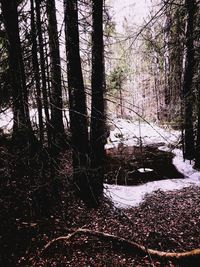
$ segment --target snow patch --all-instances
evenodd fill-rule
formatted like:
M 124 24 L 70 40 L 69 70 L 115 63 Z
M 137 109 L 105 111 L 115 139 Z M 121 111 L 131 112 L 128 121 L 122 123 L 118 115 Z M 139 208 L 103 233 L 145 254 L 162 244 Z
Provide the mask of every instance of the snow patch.
M 13 114 L 11 110 L 12 109 L 8 109 L 0 113 L 0 130 L 1 128 L 3 132 L 6 133 L 6 134 L 11 132 L 13 125 Z
M 144 173 L 153 172 L 153 169 L 147 168 L 140 168 L 137 170 L 141 173 Z
M 11 109 L 7 109 L 6 111 L 0 113 L 0 128 L 3 132 L 4 133 L 11 133 L 13 126 L 13 113 Z M 29 110 L 30 114 L 30 118 L 33 126 L 39 124 L 38 111 L 37 109 L 33 108 L 32 108 Z M 69 118 L 69 110 L 67 109 L 63 109 L 63 117 L 64 117 L 63 121 L 64 125 L 67 129 L 68 126 Z M 45 113 L 43 108 L 42 113 L 43 119 L 45 119 Z M 50 112 L 51 112 L 50 108 L 49 111 Z
M 120 143 L 123 143 L 125 147 L 126 146 L 138 146 L 142 142 L 143 145 L 147 145 L 151 144 L 160 143 L 170 144 L 178 142 L 181 135 L 180 132 L 172 130 L 168 128 L 164 129 L 153 124 L 143 122 L 126 120 L 124 119 L 115 118 L 112 123 L 115 127 L 114 131 L 110 131 L 110 136 L 106 145 L 106 149 L 108 149 L 113 147 L 117 147 Z

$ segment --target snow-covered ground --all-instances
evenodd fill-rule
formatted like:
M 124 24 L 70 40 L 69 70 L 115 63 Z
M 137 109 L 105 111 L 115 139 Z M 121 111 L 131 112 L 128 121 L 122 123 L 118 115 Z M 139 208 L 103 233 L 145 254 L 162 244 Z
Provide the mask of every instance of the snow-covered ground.
M 12 131 L 13 123 L 13 113 L 11 109 L 8 109 L 3 112 L 0 113 L 0 129 L 5 133 L 9 133 Z M 29 110 L 30 114 L 30 118 L 32 123 L 32 125 L 38 124 L 38 113 L 37 109 L 33 108 Z M 63 121 L 65 126 L 67 127 L 67 121 L 69 121 L 69 113 L 68 109 L 64 109 L 63 112 L 64 117 Z M 45 118 L 44 109 L 43 110 L 43 118 Z
M 126 208 L 139 205 L 143 200 L 145 195 L 153 192 L 157 190 L 161 190 L 166 191 L 171 190 L 175 190 L 194 185 L 200 186 L 200 172 L 194 170 L 192 166 L 194 164 L 186 160 L 184 163 L 181 150 L 177 148 L 171 151 L 175 154 L 175 156 L 172 163 L 177 167 L 178 171 L 184 174 L 185 178 L 181 179 L 172 179 L 149 182 L 145 184 L 136 186 L 125 186 L 111 185 L 105 184 L 105 194 L 110 197 L 117 207 Z M 165 144 L 159 148 L 162 150 L 171 150 L 167 145 L 172 145 L 176 146 L 180 140 L 180 132 L 168 129 L 164 129 L 159 127 L 155 125 L 142 122 L 132 122 L 129 120 L 118 119 L 114 119 L 113 122 L 115 129 L 111 131 L 110 136 L 105 148 L 117 147 L 121 142 L 126 146 L 140 145 L 140 141 L 143 145 L 159 143 L 164 143 Z
M 13 114 L 11 110 L 12 109 L 9 109 L 5 110 L 6 111 L 0 113 L 0 128 L 4 133 L 8 133 L 12 130 L 13 124 Z
M 178 143 L 180 139 L 180 132 L 168 129 L 164 129 L 157 126 L 156 125 L 141 121 L 133 121 L 121 119 L 117 118 L 118 119 L 113 119 L 113 121 L 111 122 L 115 129 L 114 130 L 110 132 L 110 136 L 107 144 L 106 145 L 107 150 L 109 148 L 116 147 L 121 143 L 122 143 L 126 146 L 140 145 L 141 140 L 143 145 L 153 144 L 157 143 L 174 144 Z

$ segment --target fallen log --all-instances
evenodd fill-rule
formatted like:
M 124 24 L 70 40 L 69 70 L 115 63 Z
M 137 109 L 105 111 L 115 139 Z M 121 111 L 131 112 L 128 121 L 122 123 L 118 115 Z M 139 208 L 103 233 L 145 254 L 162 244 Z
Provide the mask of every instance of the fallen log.
M 145 255 L 149 254 L 150 256 L 154 258 L 181 261 L 197 258 L 200 258 L 200 248 L 189 251 L 181 252 L 167 252 L 150 249 L 149 249 L 144 246 L 137 243 L 117 236 L 102 232 L 89 230 L 90 229 L 83 229 L 81 228 L 66 236 L 61 236 L 54 239 L 48 242 L 41 251 L 41 254 L 45 252 L 50 246 L 56 242 L 63 240 L 63 241 L 67 242 L 74 236 L 83 234 L 89 236 L 97 237 L 108 241 L 116 242 L 123 246 L 130 248 L 128 249 L 133 249 L 133 251 Z

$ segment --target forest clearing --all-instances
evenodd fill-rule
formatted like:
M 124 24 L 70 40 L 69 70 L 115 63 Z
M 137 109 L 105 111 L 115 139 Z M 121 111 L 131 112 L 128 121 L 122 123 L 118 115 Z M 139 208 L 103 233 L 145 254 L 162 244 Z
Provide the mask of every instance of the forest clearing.
M 162 267 L 200 267 L 200 261 L 200 58 L 200 0 L 97 0 L 0 0 L 0 267 L 28 266 L 51 267 L 107 266 Z

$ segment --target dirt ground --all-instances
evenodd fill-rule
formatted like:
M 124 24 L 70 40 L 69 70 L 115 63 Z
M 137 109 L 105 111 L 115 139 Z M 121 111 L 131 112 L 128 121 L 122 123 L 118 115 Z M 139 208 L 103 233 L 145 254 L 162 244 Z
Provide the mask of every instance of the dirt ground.
M 160 191 L 146 197 L 144 202 L 138 207 L 122 211 L 114 207 L 110 201 L 105 199 L 100 207 L 95 210 L 88 210 L 82 202 L 76 201 L 68 206 L 64 195 L 60 205 L 56 208 L 47 216 L 37 216 L 30 218 L 19 217 L 1 218 L 1 256 L 2 266 L 113 266 L 200 266 L 198 260 L 184 264 L 172 263 L 168 261 L 160 261 L 149 258 L 148 255 L 139 255 L 137 252 L 110 241 L 84 235 L 74 237 L 69 242 L 61 241 L 56 242 L 41 254 L 41 252 L 45 245 L 55 237 L 66 236 L 79 228 L 94 230 L 112 234 L 144 245 L 151 248 L 163 251 L 185 251 L 194 249 L 200 246 L 200 187 L 192 187 L 177 191 L 164 193 Z

